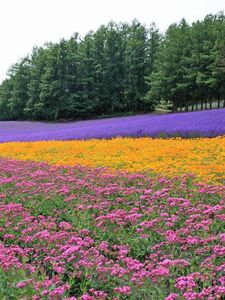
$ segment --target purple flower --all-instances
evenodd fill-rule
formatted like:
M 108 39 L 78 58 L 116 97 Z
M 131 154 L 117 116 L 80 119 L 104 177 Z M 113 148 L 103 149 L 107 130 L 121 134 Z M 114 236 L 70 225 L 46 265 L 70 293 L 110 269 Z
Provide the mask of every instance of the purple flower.
M 64 123 L 56 123 L 17 121 L 4 121 L 0 122 L 0 142 L 19 141 L 57 140 L 87 139 L 96 138 L 129 137 L 141 137 L 145 136 L 156 137 L 169 137 L 173 136 L 190 137 L 202 136 L 205 137 L 211 137 L 225 134 L 225 109 L 214 109 L 214 110 L 180 113 L 174 113 L 162 115 L 153 115 L 149 114 L 136 116 L 113 118 L 98 120 L 81 121 Z

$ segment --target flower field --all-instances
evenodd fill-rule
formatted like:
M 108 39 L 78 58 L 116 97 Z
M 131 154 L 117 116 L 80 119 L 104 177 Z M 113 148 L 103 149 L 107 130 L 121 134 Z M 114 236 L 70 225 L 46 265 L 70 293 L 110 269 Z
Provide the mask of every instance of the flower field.
M 106 140 L 70 141 L 27 142 L 19 143 L 6 143 L 0 144 L 0 156 L 14 159 L 46 162 L 56 165 L 70 165 L 72 166 L 76 164 L 91 167 L 107 167 L 113 170 L 123 170 L 131 172 L 145 172 L 173 177 L 177 175 L 188 174 L 193 174 L 197 179 L 209 182 L 219 183 L 225 179 L 225 137 L 185 139 L 178 138 L 166 139 L 138 138 L 118 138 Z
M 34 122 L 22 121 L 7 121 L 1 122 L 0 133 L 0 142 L 21 141 L 59 140 L 72 140 L 76 139 L 83 140 L 91 139 L 95 138 L 100 139 L 118 137 L 185 137 L 212 137 L 225 134 L 225 108 L 223 109 L 218 109 L 192 112 L 176 113 L 157 115 L 148 114 L 144 115 L 124 117 L 111 118 L 99 120 L 95 120 L 61 123 Z
M 216 137 L 182 138 L 153 138 L 147 137 L 80 140 L 68 141 L 48 141 L 26 142 L 9 142 L 0 144 L 0 299 L 7 300 L 49 300 L 129 300 L 190 300 L 199 299 L 208 300 L 225 300 L 225 136 Z

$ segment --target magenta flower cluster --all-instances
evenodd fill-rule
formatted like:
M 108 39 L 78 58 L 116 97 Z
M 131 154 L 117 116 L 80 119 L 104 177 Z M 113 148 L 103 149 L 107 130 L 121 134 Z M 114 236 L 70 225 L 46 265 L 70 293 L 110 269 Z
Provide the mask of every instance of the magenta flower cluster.
M 194 183 L 191 176 L 184 176 L 179 179 L 168 179 L 161 177 L 152 178 L 145 174 L 109 173 L 105 168 L 95 169 L 80 167 L 56 167 L 41 163 L 21 162 L 5 159 L 0 159 L 0 285 L 10 281 L 6 291 L 15 299 L 86 300 L 105 299 L 164 299 L 168 300 L 183 299 L 223 299 L 225 295 L 225 235 L 224 231 L 225 213 L 225 186 L 209 186 Z

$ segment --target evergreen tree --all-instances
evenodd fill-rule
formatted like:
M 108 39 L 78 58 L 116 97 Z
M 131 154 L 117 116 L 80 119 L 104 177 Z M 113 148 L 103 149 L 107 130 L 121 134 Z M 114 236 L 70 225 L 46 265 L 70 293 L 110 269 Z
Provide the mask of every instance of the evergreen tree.
M 94 76 L 95 72 L 93 52 L 94 45 L 93 38 L 93 32 L 89 32 L 85 37 L 82 42 L 79 46 L 78 59 L 78 91 L 76 94 L 75 109 L 74 107 L 76 116 L 90 116 L 94 112 L 97 105 L 97 99 L 95 96 L 95 85 Z
M 216 17 L 216 25 L 214 29 L 214 33 L 216 37 L 216 40 L 213 49 L 213 51 L 211 51 L 212 61 L 211 67 L 210 69 L 212 73 L 212 75 L 208 81 L 211 89 L 213 90 L 213 94 L 212 98 L 218 100 L 218 107 L 220 107 L 221 101 L 222 98 L 223 102 L 223 107 L 225 107 L 225 83 L 224 85 L 225 79 L 225 38 L 224 40 L 225 34 L 225 17 L 223 13 L 219 13 Z
M 12 67 L 10 71 L 10 76 L 13 84 L 12 87 L 11 98 L 9 98 L 9 100 L 7 104 L 8 109 L 12 119 L 24 119 L 24 109 L 28 100 L 28 85 L 30 81 L 30 58 L 26 57 Z
M 148 57 L 147 48 L 147 31 L 145 27 L 140 23 L 136 20 L 134 20 L 131 25 L 129 29 L 127 41 L 126 58 L 126 97 L 129 102 L 129 107 L 128 109 L 136 112 L 142 108 L 143 99 L 147 91 L 147 87 L 146 82 L 144 77 L 148 75 L 147 69 L 148 65 L 147 64 Z
M 0 86 L 0 119 L 34 119 L 51 120 L 81 118 L 107 114 L 113 115 L 122 112 L 128 113 L 153 110 L 161 100 L 171 104 L 174 111 L 179 108 L 188 110 L 189 106 L 199 108 L 198 103 L 201 103 L 201 108 L 212 108 L 212 100 L 218 100 L 218 107 L 225 104 L 225 90 L 224 86 L 225 74 L 225 18 L 223 12 L 216 15 L 207 15 L 203 21 L 197 21 L 190 25 L 183 19 L 180 23 L 170 25 L 165 34 L 161 35 L 153 23 L 149 28 L 135 20 L 130 24 L 126 23 L 117 24 L 112 22 L 106 26 L 102 26 L 95 32 L 89 32 L 82 40 L 77 32 L 68 40 L 63 39 L 56 43 L 51 43 L 33 49 L 32 55 L 21 60 L 10 69 L 7 78 Z
M 106 94 L 106 100 L 104 104 L 105 108 L 104 110 L 108 113 L 114 113 L 115 111 L 119 111 L 123 109 L 124 88 L 125 70 L 124 62 L 125 56 L 125 50 L 123 44 L 123 35 L 119 26 L 112 22 L 107 26 L 107 33 L 105 42 L 104 53 L 104 62 L 105 64 L 103 70 L 103 83 L 105 88 Z
M 8 104 L 11 98 L 12 98 L 13 82 L 12 78 L 8 78 L 10 79 L 5 79 L 0 86 L 0 120 L 7 120 L 12 119 L 12 116 L 10 111 L 9 110 Z
M 25 106 L 24 111 L 25 116 L 30 119 L 43 119 L 45 118 L 43 110 L 43 106 L 41 102 L 40 103 L 41 82 L 41 78 L 45 68 L 47 60 L 47 49 L 43 48 L 36 48 L 38 47 L 34 48 L 31 57 L 30 79 L 30 80 L 28 84 L 28 99 Z

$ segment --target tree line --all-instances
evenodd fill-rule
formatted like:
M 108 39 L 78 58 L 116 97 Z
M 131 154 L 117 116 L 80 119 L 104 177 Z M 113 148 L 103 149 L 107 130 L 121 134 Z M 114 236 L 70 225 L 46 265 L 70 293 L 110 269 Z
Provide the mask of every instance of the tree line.
M 202 110 L 204 105 L 205 107 L 212 108 L 213 101 L 218 101 L 218 107 L 225 106 L 225 17 L 223 13 L 219 13 L 215 15 L 207 15 L 204 20 L 195 22 L 191 26 L 183 18 L 180 23 L 170 25 L 164 36 L 162 43 L 158 49 L 157 58 L 155 62 L 154 70 L 147 79 L 149 86 L 149 90 L 146 97 L 150 101 L 156 102 L 164 100 L 171 102 L 173 110 L 184 107 L 187 109 L 190 104 L 192 106 L 192 110 L 200 104 Z
M 63 39 L 56 43 L 47 43 L 42 47 L 35 47 L 30 55 L 22 59 L 10 68 L 6 79 L 0 84 L 0 120 L 50 120 L 88 118 L 92 116 L 113 115 L 120 113 L 133 113 L 153 111 L 161 101 L 170 104 L 174 112 L 179 108 L 197 105 L 212 107 L 212 101 L 217 100 L 224 106 L 225 92 L 225 18 L 223 12 L 215 15 L 207 15 L 204 20 L 195 22 L 190 25 L 183 19 L 180 23 L 170 25 L 165 33 L 161 34 L 154 23 L 148 27 L 135 20 L 130 24 L 110 22 L 107 26 L 103 25 L 95 32 L 91 31 L 82 39 L 77 32 L 68 40 Z

